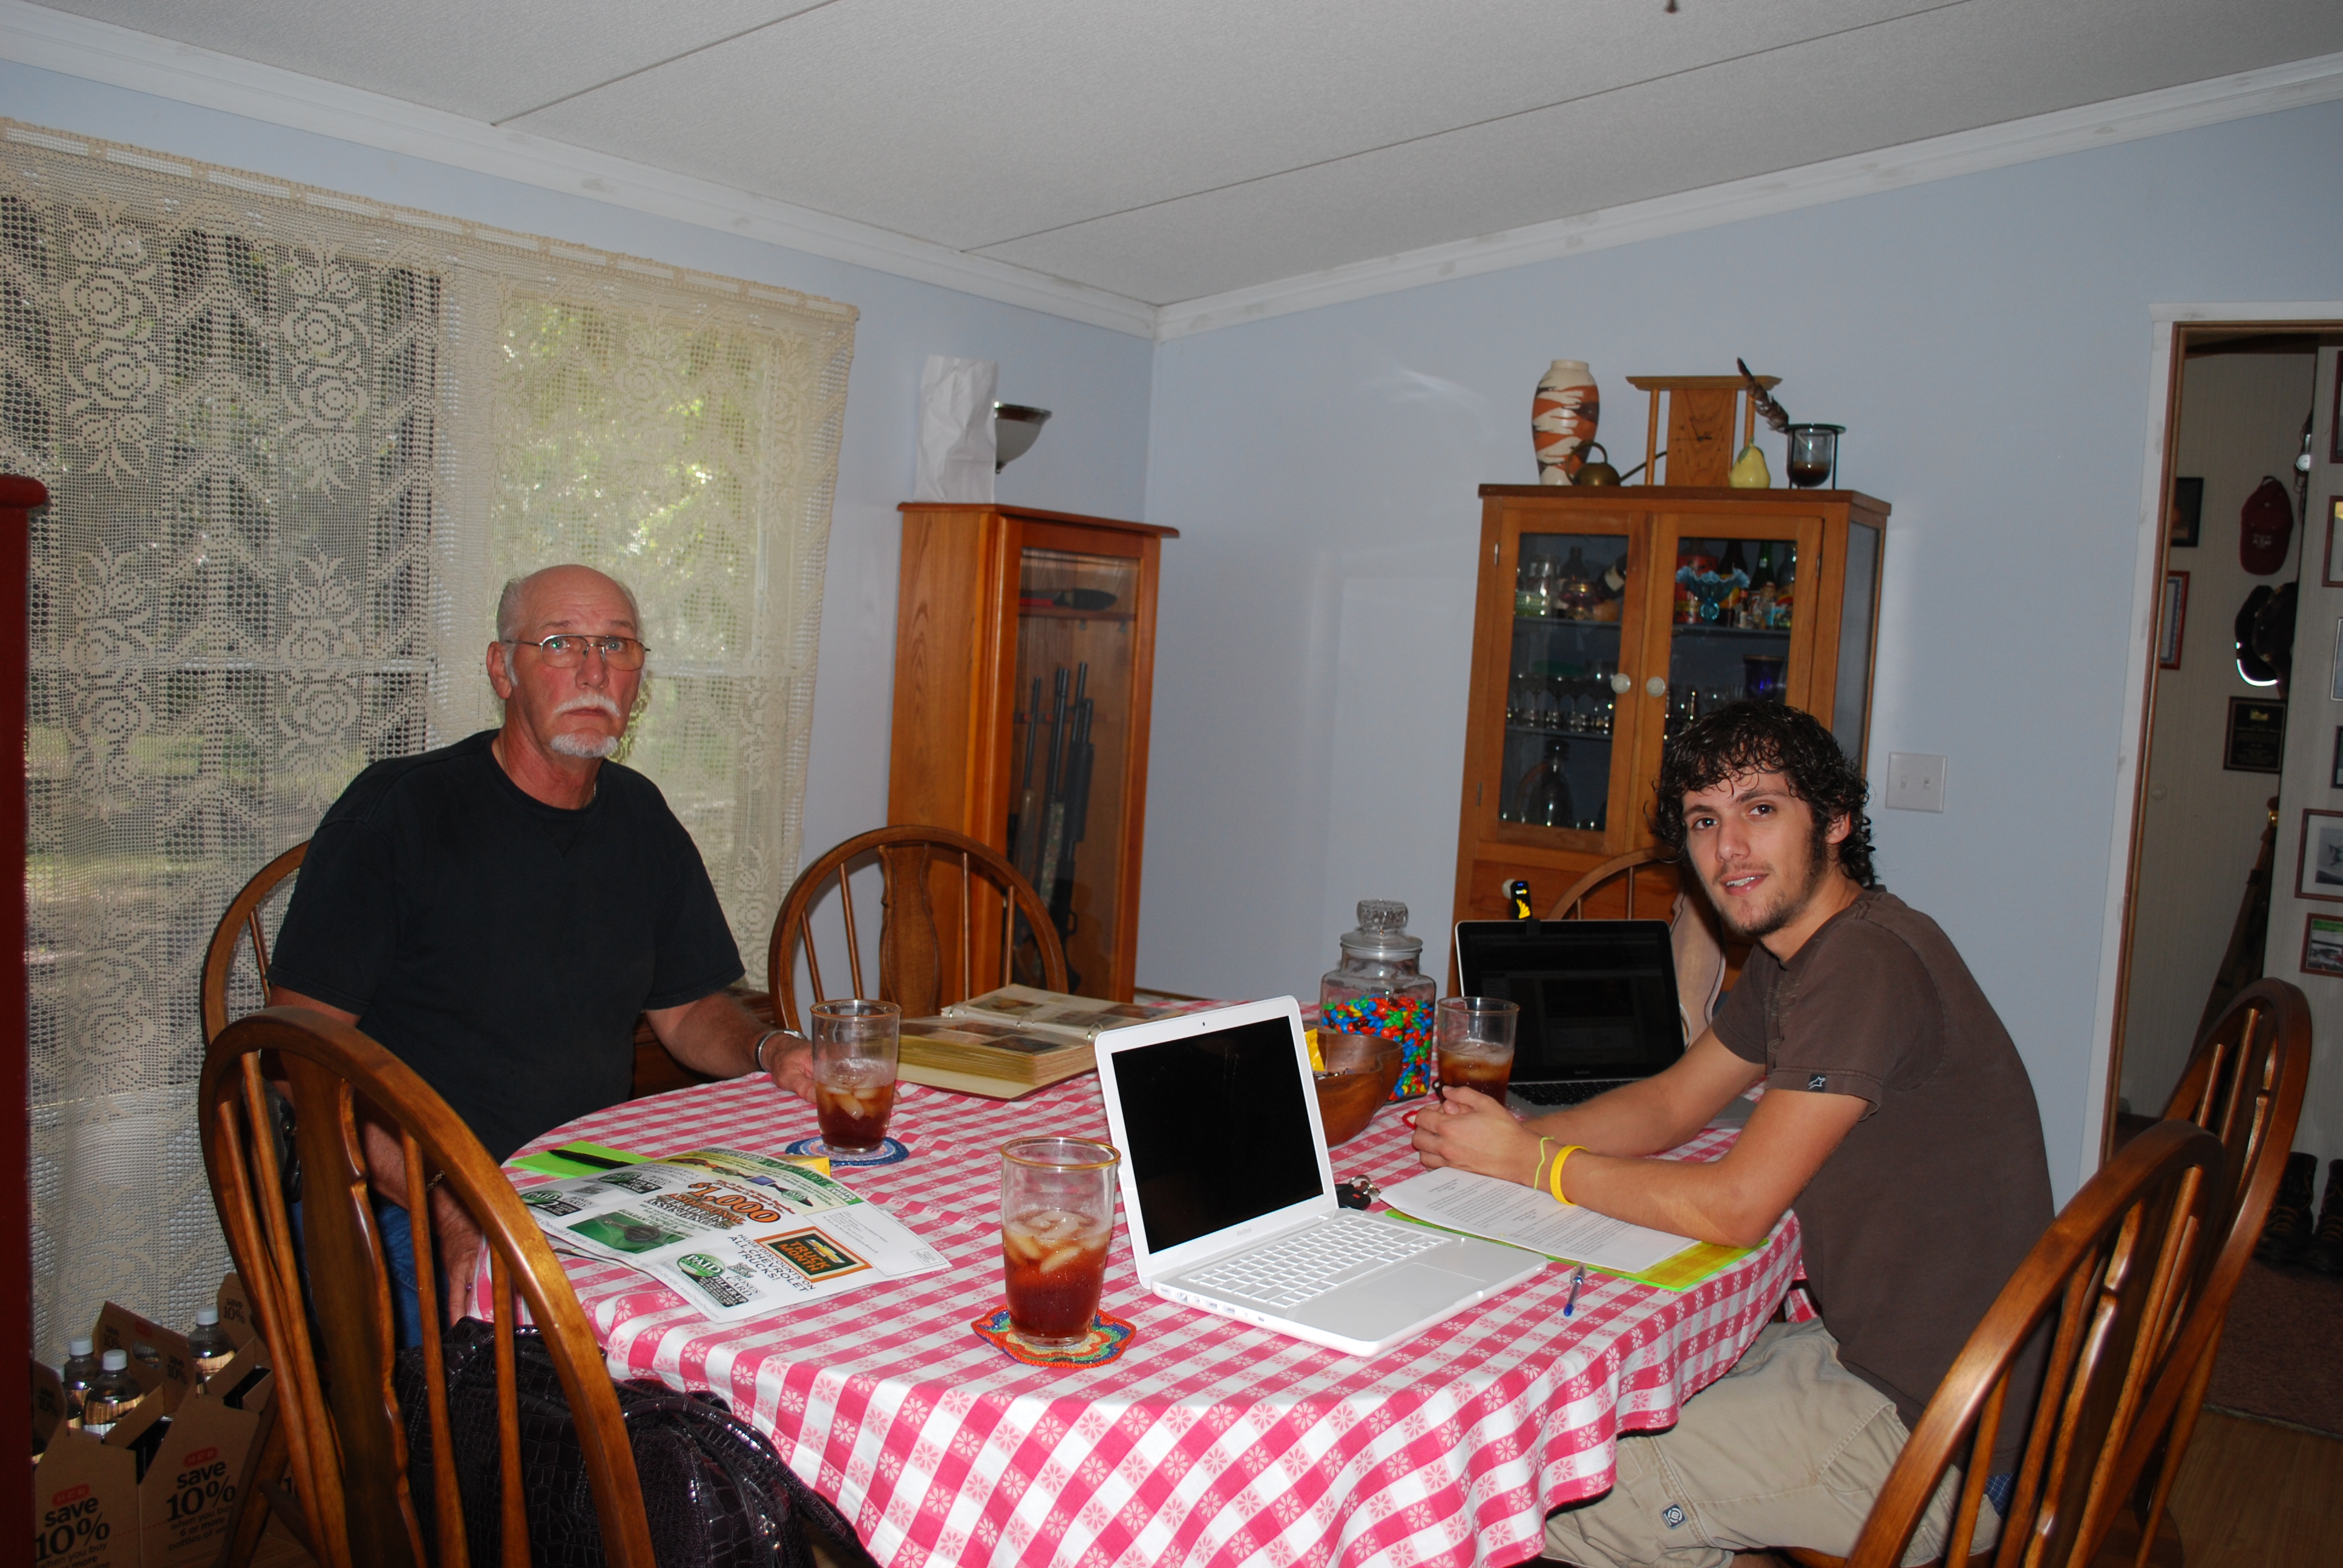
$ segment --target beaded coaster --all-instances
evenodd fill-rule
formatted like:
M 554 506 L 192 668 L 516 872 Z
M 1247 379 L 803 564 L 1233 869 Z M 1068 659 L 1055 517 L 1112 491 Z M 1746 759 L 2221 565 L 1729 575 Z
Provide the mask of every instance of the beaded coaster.
M 1088 1367 L 1104 1364 L 1116 1359 L 1134 1338 L 1136 1330 L 1129 1322 L 1101 1312 L 1095 1314 L 1081 1343 L 1068 1350 L 1053 1352 L 1035 1350 L 1025 1345 L 1012 1332 L 1006 1306 L 986 1318 L 970 1322 L 973 1332 L 1022 1363 L 1045 1367 Z
M 910 1154 L 905 1145 L 892 1137 L 884 1138 L 880 1148 L 868 1153 L 846 1154 L 830 1150 L 817 1135 L 793 1141 L 785 1147 L 784 1154 L 795 1156 L 821 1156 L 830 1160 L 833 1171 L 884 1166 L 904 1161 Z

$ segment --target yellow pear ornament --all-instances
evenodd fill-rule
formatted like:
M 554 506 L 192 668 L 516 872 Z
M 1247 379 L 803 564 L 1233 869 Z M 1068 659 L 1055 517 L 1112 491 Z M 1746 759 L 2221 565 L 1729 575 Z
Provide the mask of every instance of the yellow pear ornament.
M 1732 487 L 1763 488 L 1771 487 L 1771 475 L 1765 457 L 1759 447 L 1753 443 L 1745 447 L 1736 457 L 1729 471 L 1728 483 Z

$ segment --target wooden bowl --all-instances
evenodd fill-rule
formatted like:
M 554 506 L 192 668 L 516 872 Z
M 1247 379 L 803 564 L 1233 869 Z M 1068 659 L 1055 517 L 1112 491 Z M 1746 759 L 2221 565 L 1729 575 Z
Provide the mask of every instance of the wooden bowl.
M 1316 1037 L 1326 1072 L 1313 1078 L 1328 1148 L 1343 1144 L 1364 1131 L 1377 1110 L 1387 1102 L 1403 1070 L 1403 1058 L 1400 1042 L 1383 1035 L 1336 1032 L 1322 1029 Z

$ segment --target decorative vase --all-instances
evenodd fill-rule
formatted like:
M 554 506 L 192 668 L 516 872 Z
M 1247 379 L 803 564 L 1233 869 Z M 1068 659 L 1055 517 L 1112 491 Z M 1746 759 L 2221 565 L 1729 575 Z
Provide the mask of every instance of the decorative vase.
M 1599 391 L 1585 362 L 1557 358 L 1538 384 L 1533 406 L 1533 435 L 1542 484 L 1574 485 L 1585 460 L 1585 447 L 1594 437 L 1599 420 Z

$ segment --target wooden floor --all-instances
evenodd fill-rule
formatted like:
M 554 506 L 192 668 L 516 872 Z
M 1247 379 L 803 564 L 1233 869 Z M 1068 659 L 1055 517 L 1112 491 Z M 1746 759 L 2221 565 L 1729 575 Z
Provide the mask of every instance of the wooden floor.
M 2295 1428 L 2206 1411 L 2200 1418 L 2169 1509 L 2182 1537 L 2187 1568 L 2330 1568 L 2343 1558 L 2343 1441 Z
M 2343 1440 L 2208 1411 L 2202 1414 L 2170 1508 L 2185 1548 L 2187 1568 L 2331 1568 L 2343 1558 Z M 317 1568 L 311 1558 L 274 1522 L 255 1558 L 254 1568 Z M 1739 1557 L 1737 1568 L 1761 1568 L 1772 1559 L 1764 1553 Z M 825 1568 L 838 1568 L 837 1559 L 816 1543 L 816 1558 Z

